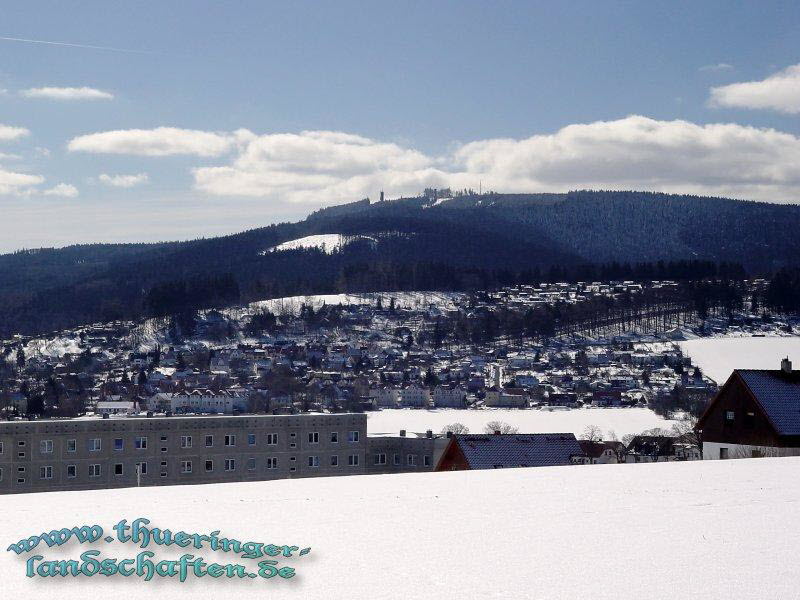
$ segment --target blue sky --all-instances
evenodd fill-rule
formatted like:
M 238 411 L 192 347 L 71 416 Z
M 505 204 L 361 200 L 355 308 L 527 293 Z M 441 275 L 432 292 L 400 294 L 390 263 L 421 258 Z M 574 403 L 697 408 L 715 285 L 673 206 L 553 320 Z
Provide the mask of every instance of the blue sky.
M 24 1 L 4 3 L 0 37 L 76 44 L 69 46 L 0 39 L 0 216 L 0 251 L 84 242 L 179 239 L 230 232 L 301 217 L 317 207 L 386 192 L 391 198 L 430 186 L 487 187 L 499 191 L 562 191 L 578 188 L 652 189 L 794 203 L 800 198 L 800 66 L 800 7 L 799 3 L 667 2 L 198 2 L 76 3 Z

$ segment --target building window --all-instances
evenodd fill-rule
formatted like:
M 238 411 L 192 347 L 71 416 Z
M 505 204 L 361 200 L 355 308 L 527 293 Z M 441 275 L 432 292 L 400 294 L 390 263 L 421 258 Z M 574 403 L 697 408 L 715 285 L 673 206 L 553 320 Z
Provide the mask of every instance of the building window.
M 123 475 L 123 464 L 117 462 L 114 466 L 114 474 L 115 476 L 119 476 Z
M 348 441 L 354 443 L 358 442 L 359 440 L 359 431 L 350 431 L 348 434 Z
M 296 467 L 291 467 L 290 470 L 290 472 L 294 472 L 296 471 Z
M 76 476 L 76 465 L 67 465 L 66 472 L 67 477 L 70 478 L 75 478 Z
M 235 446 L 235 440 L 236 436 L 235 435 L 229 434 L 230 435 L 225 435 L 224 441 L 224 445 L 230 447 Z
M 725 447 L 721 447 L 719 450 L 719 458 L 722 459 L 728 459 L 729 457 L 729 449 Z
M 424 466 L 426 467 L 430 467 L 431 465 L 431 456 L 427 455 L 425 455 L 424 458 Z
M 267 445 L 277 445 L 278 443 L 278 434 L 276 433 L 271 433 L 266 435 L 266 441 Z
M 231 458 L 227 459 L 225 459 L 224 468 L 225 471 L 235 471 L 235 459 Z
M 167 440 L 167 436 L 165 435 L 160 436 L 160 442 L 166 442 Z
M 147 447 L 147 437 L 141 436 L 140 437 L 136 437 L 135 442 L 135 448 L 138 449 L 146 449 Z
M 160 466 L 166 468 L 168 464 L 167 461 L 161 461 L 160 464 Z
M 205 438 L 205 446 L 208 447 L 213 447 L 213 435 L 206 435 Z
M 26 453 L 23 451 L 19 452 L 18 453 L 18 457 L 19 459 L 23 459 L 26 457 Z
M 393 463 L 395 466 L 399 466 L 400 464 L 400 455 L 396 453 L 393 456 Z
M 160 477 L 167 477 L 167 472 L 162 471 L 160 474 Z
M 17 479 L 17 483 L 20 484 L 26 483 L 25 482 L 25 478 L 23 477 L 21 477 Z
M 0 454 L 2 454 L 3 453 L 4 445 L 2 441 L 0 441 Z
M 330 439 L 331 443 L 338 443 L 338 432 L 331 432 L 331 434 Z
M 729 421 L 733 421 L 735 416 L 735 415 L 734 411 L 726 411 L 726 420 Z
M 358 466 L 359 462 L 359 456 L 357 455 L 349 455 L 348 458 L 348 462 L 349 466 Z
M 387 461 L 387 458 L 385 453 L 377 453 L 379 454 L 375 454 L 374 460 L 374 464 L 377 465 L 385 465 Z
M 415 466 L 416 464 L 416 456 L 412 454 L 408 454 L 407 457 L 407 465 L 410 466 Z
M 247 437 L 248 441 L 248 445 L 252 446 L 256 445 L 256 435 L 252 433 L 249 433 Z
M 100 451 L 101 449 L 101 439 L 99 438 L 93 438 L 89 440 L 89 451 Z
M 114 449 L 115 451 L 119 451 L 123 450 L 124 445 L 123 440 L 122 438 L 115 438 L 114 441 Z
M 205 463 L 205 471 L 208 472 L 212 472 L 213 470 L 213 461 L 211 460 L 206 460 Z
M 330 463 L 332 467 L 338 467 L 338 455 L 332 455 L 330 458 Z
M 101 465 L 99 464 L 90 464 L 89 467 L 89 477 L 100 477 L 101 473 Z
M 40 441 L 40 452 L 43 453 L 52 453 L 53 451 L 53 441 L 51 440 L 44 440 Z
M 191 448 L 192 446 L 192 436 L 181 436 L 180 441 L 181 439 L 181 448 Z
M 18 442 L 18 446 L 20 447 L 24 447 L 26 444 L 27 443 L 23 440 L 19 440 Z
M 52 479 L 53 475 L 53 467 L 51 466 L 41 466 L 40 469 L 40 478 L 43 479 Z
M 137 471 L 139 475 L 146 475 L 147 473 L 147 463 L 145 462 L 137 462 L 136 465 Z
M 309 432 L 308 435 L 308 442 L 312 444 L 315 444 L 319 443 L 319 432 Z
M 744 419 L 744 427 L 747 429 L 755 429 L 755 416 L 754 412 L 746 412 Z
M 251 457 L 249 458 L 248 459 L 247 468 L 250 472 L 256 469 L 256 458 L 252 457 Z
M 67 442 L 66 452 L 76 452 L 76 439 L 68 439 Z
M 317 456 L 309 456 L 308 459 L 308 466 L 314 468 L 320 467 L 319 466 L 319 457 Z
M 192 461 L 181 461 L 181 472 L 184 473 L 191 473 L 192 471 Z
M 291 443 L 290 444 L 290 448 L 296 448 L 297 446 L 297 444 L 293 442 Z
M 276 469 L 277 467 L 277 457 L 268 457 L 266 460 L 266 468 L 269 469 Z

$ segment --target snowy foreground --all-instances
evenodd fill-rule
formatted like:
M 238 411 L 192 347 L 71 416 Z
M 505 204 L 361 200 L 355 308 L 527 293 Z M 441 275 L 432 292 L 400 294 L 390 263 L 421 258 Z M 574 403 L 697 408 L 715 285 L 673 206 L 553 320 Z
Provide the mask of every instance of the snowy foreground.
M 679 343 L 684 354 L 690 356 L 694 364 L 699 365 L 706 375 L 712 378 L 721 386 L 735 368 L 762 369 L 779 369 L 781 359 L 788 356 L 796 364 L 800 364 L 800 336 L 771 337 L 726 337 L 704 338 L 685 341 Z
M 627 434 L 637 434 L 652 428 L 670 429 L 675 422 L 658 416 L 651 409 L 639 408 L 620 409 L 585 408 L 569 410 L 539 410 L 499 409 L 477 410 L 439 409 L 434 410 L 390 409 L 367 413 L 369 435 L 389 434 L 396 435 L 403 429 L 412 432 L 423 432 L 429 429 L 438 433 L 447 425 L 457 422 L 467 426 L 471 433 L 483 433 L 485 425 L 492 421 L 502 421 L 518 428 L 520 433 L 575 433 L 577 437 L 590 425 L 597 425 L 607 438 L 609 432 L 613 432 L 620 438 Z
M 159 577 L 149 582 L 133 577 L 25 578 L 25 558 L 37 553 L 49 560 L 78 556 L 93 546 L 70 541 L 59 549 L 43 547 L 19 556 L 6 551 L 0 560 L 2 598 L 82 600 L 88 597 L 138 599 L 252 598 L 397 599 L 425 598 L 670 599 L 772 599 L 796 597 L 798 581 L 796 539 L 799 527 L 800 458 L 645 464 L 330 478 L 216 485 L 4 496 L 0 501 L 0 531 L 7 544 L 38 532 L 81 524 L 101 524 L 106 531 L 121 519 L 150 518 L 151 526 L 206 533 L 216 529 L 238 539 L 313 548 L 306 556 L 283 559 L 281 564 L 296 567 L 296 577 L 266 579 L 188 578 L 185 582 Z M 188 551 L 210 562 L 254 564 L 258 561 L 219 551 L 151 547 L 157 560 L 174 559 Z M 99 542 L 103 556 L 130 557 L 140 551 L 135 545 Z

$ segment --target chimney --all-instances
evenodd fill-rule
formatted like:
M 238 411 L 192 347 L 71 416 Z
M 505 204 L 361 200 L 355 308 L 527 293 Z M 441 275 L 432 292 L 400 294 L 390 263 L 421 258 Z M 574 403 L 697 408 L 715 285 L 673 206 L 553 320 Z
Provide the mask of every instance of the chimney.
M 451 439 L 453 435 L 452 431 L 448 431 L 446 432 L 446 436 L 449 440 L 450 437 Z
M 400 430 L 400 437 L 406 437 L 406 431 L 407 430 L 404 429 Z
M 786 358 L 782 359 L 781 364 L 781 370 L 785 373 L 792 373 L 792 364 L 788 357 L 788 355 Z
M 433 434 L 432 430 L 427 430 L 426 432 L 426 436 L 428 439 L 432 439 L 433 435 Z

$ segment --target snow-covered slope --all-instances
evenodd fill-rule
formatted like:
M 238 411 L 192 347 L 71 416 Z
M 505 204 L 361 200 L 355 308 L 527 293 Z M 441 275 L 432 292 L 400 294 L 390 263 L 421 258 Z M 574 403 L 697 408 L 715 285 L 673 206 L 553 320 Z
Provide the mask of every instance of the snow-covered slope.
M 312 235 L 284 242 L 267 250 L 266 252 L 282 251 L 287 250 L 317 248 L 328 253 L 332 253 L 348 243 L 358 239 L 363 239 L 375 242 L 374 238 L 367 236 L 359 236 L 347 237 L 340 234 L 319 234 L 317 235 Z
M 147 583 L 135 577 L 25 578 L 25 556 L 6 552 L 0 556 L 2 598 L 82 600 L 88 597 L 129 600 L 219 598 L 414 599 L 418 598 L 609 599 L 781 599 L 797 597 L 796 533 L 799 527 L 800 458 L 638 465 L 581 466 L 495 471 L 349 477 L 198 486 L 5 496 L 1 498 L 0 529 L 6 544 L 38 532 L 79 524 L 100 524 L 106 529 L 123 518 L 148 517 L 151 525 L 204 534 L 214 530 L 238 539 L 313 548 L 309 555 L 280 562 L 298 569 L 293 579 L 189 579 L 184 583 L 161 577 Z M 222 551 L 150 547 L 158 560 L 189 552 L 220 563 L 256 563 Z M 60 549 L 41 547 L 35 551 L 50 560 L 60 556 L 76 557 L 91 546 L 70 542 Z M 100 542 L 103 556 L 134 557 L 139 549 L 130 544 Z

